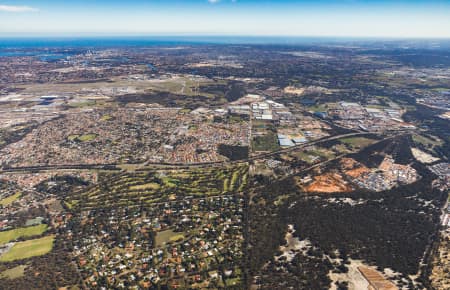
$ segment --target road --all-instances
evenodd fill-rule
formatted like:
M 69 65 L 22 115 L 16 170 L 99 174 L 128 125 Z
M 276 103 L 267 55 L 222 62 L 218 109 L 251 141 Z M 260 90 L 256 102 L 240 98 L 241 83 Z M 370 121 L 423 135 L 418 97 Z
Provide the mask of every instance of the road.
M 255 155 L 243 160 L 229 161 L 223 161 L 200 163 L 182 164 L 184 163 L 155 163 L 133 164 L 89 164 L 55 165 L 44 165 L 24 167 L 9 167 L 0 169 L 0 174 L 7 173 L 40 172 L 58 170 L 94 170 L 117 171 L 121 171 L 121 166 L 125 167 L 128 166 L 136 167 L 136 170 L 170 169 L 206 168 L 207 167 L 242 164 L 261 159 L 273 157 L 282 153 L 286 153 L 301 149 L 310 146 L 316 145 L 325 142 L 344 138 L 371 134 L 366 132 L 355 132 L 327 137 L 314 141 L 290 147 L 267 153 Z

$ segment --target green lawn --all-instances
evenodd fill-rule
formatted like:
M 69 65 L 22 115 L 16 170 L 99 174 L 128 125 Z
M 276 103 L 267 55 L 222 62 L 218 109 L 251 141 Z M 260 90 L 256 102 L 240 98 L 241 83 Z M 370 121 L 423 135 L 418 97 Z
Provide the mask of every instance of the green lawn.
M 46 224 L 42 224 L 34 226 L 19 228 L 11 230 L 5 231 L 0 232 L 0 245 L 3 244 L 13 241 L 21 237 L 28 237 L 40 235 L 46 231 L 48 227 Z
M 20 198 L 21 194 L 22 193 L 18 192 L 15 194 L 0 200 L 0 205 L 5 206 L 12 204 L 13 202 Z
M 25 241 L 16 243 L 7 253 L 3 254 L 0 258 L 0 262 L 9 262 L 29 258 L 31 257 L 44 255 L 48 253 L 52 250 L 54 240 L 54 236 L 48 236 L 43 238 L 30 240 Z

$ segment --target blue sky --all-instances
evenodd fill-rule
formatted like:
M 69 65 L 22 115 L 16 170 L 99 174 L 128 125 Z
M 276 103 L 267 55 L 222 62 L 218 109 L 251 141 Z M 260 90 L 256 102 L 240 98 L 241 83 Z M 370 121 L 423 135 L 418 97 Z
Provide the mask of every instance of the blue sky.
M 284 36 L 401 37 L 443 37 L 450 38 L 450 1 L 426 1 L 340 0 L 318 0 L 314 1 L 274 0 L 134 0 L 121 1 L 113 0 L 78 0 L 74 1 L 62 0 L 0 0 L 0 36 L 48 36 L 119 35 L 231 35 Z

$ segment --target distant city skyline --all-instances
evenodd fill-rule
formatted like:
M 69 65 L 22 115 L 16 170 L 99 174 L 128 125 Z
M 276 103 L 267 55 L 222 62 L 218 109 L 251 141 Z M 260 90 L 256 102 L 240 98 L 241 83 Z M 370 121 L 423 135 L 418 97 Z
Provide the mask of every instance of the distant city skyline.
M 450 38 L 450 1 L 415 1 L 351 0 L 341 1 L 331 0 L 303 1 L 281 0 L 277 1 L 235 0 L 168 0 L 90 1 L 86 0 L 72 1 L 42 0 L 0 0 L 0 36 L 42 36 L 153 35 L 228 35 L 273 36 L 391 37 L 412 38 Z

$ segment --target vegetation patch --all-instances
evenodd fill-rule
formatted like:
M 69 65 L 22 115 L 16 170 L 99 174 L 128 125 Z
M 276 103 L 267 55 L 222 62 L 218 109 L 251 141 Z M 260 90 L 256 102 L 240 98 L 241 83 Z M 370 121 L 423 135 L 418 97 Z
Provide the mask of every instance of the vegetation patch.
M 130 189 L 131 190 L 148 190 L 146 189 L 156 190 L 160 188 L 160 185 L 157 183 L 151 182 L 153 183 L 148 183 L 140 185 L 131 186 Z
M 233 146 L 224 144 L 220 144 L 218 148 L 218 153 L 230 159 L 231 160 L 242 160 L 248 158 L 249 153 L 249 149 L 248 146 Z
M 110 115 L 103 115 L 100 119 L 100 121 L 109 121 L 113 119 L 114 118 Z
M 97 136 L 96 134 L 86 134 L 84 135 L 72 135 L 68 136 L 68 140 L 70 141 L 87 142 L 94 140 Z
M 176 170 L 153 172 L 149 172 L 139 171 L 118 175 L 110 180 L 106 183 L 102 183 L 76 195 L 67 196 L 64 203 L 68 208 L 75 211 L 80 208 L 93 209 L 102 206 L 114 207 L 118 204 L 125 205 L 129 207 L 138 206 L 177 199 L 182 199 L 193 196 L 197 197 L 216 196 L 224 194 L 229 194 L 243 191 L 247 183 L 248 169 L 248 165 L 240 165 L 221 168 L 214 168 L 187 170 Z
M 48 236 L 43 238 L 30 240 L 25 241 L 16 243 L 11 249 L 0 257 L 0 262 L 8 262 L 25 259 L 37 256 L 41 256 L 46 254 L 50 252 L 53 248 L 54 236 Z
M 353 148 L 361 148 L 366 147 L 376 142 L 377 141 L 372 139 L 361 137 L 352 137 L 348 138 L 340 139 L 341 142 L 350 146 Z
M 256 136 L 252 141 L 252 147 L 253 151 L 257 152 L 260 151 L 275 151 L 279 149 L 280 148 L 278 142 L 276 134 L 272 132 L 262 136 Z
M 22 277 L 24 276 L 24 272 L 26 267 L 28 267 L 25 265 L 20 265 L 13 268 L 9 269 L 8 269 L 0 273 L 0 279 L 7 279 L 11 280 Z
M 11 230 L 0 232 L 0 245 L 3 244 L 13 241 L 19 238 L 36 236 L 40 235 L 46 231 L 48 227 L 46 224 L 39 224 L 39 225 L 27 227 L 19 228 Z
M 96 102 L 94 101 L 87 101 L 83 102 L 74 102 L 69 104 L 70 107 L 75 108 L 81 108 L 88 107 L 96 105 Z
M 15 193 L 15 194 L 0 200 L 0 205 L 5 206 L 7 206 L 11 204 L 15 201 L 19 199 L 21 195 L 21 193 L 19 192 Z
M 156 236 L 155 241 L 157 247 L 160 247 L 167 243 L 174 242 L 184 239 L 184 237 L 183 233 L 179 233 L 175 232 L 172 230 L 167 230 L 159 232 L 158 232 Z

